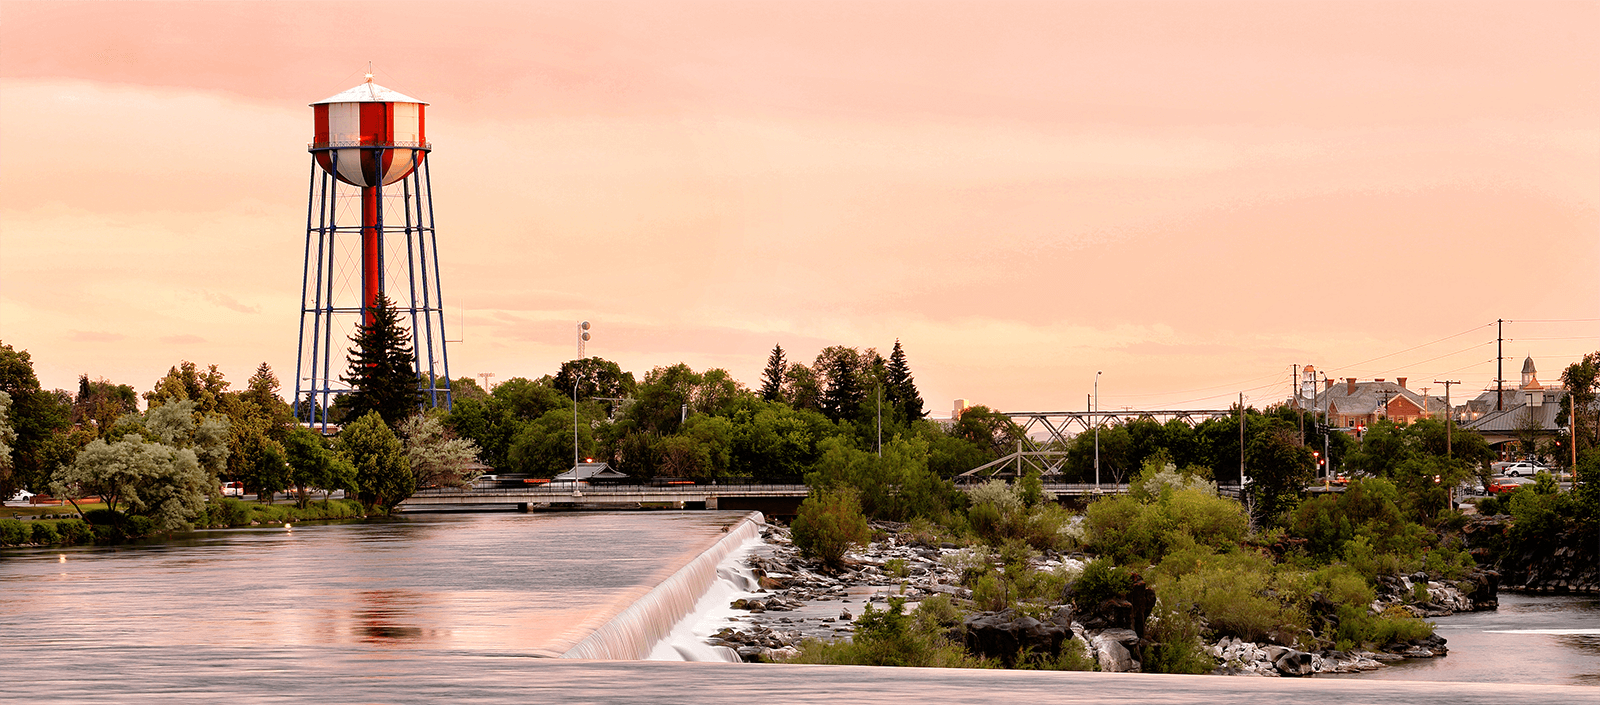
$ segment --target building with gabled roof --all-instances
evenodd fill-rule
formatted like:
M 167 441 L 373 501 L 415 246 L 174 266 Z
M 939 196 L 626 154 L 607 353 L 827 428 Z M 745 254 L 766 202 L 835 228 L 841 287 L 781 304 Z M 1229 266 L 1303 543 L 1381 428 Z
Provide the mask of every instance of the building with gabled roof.
M 1519 434 L 1530 432 L 1537 437 L 1555 436 L 1561 427 L 1555 423 L 1567 391 L 1559 387 L 1547 388 L 1537 380 L 1535 365 L 1530 355 L 1524 362 L 1520 383 L 1515 390 L 1487 390 L 1465 405 L 1467 419 L 1461 427 L 1479 432 L 1491 446 L 1502 445 L 1516 440 Z M 1500 402 L 1496 409 L 1496 396 Z

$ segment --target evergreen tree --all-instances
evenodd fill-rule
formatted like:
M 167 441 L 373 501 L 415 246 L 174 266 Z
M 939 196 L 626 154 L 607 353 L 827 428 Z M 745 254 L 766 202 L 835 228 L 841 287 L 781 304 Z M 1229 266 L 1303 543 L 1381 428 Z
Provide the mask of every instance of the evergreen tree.
M 355 388 L 349 397 L 347 418 L 362 419 L 368 412 L 375 411 L 392 427 L 417 410 L 420 398 L 409 332 L 401 326 L 398 311 L 386 296 L 380 295 L 372 308 L 371 324 L 364 322 L 350 340 L 357 345 L 350 350 L 348 375 L 340 379 Z
M 923 407 L 924 403 L 917 389 L 900 342 L 897 338 L 889 359 L 885 395 L 886 401 L 898 409 L 906 422 L 922 419 L 925 414 Z
M 761 399 L 768 401 L 779 401 L 783 399 L 782 388 L 788 368 L 783 350 L 780 345 L 775 345 L 763 374 L 763 382 L 759 392 Z
M 820 403 L 821 410 L 825 416 L 835 421 L 851 419 L 856 415 L 867 394 L 863 388 L 858 358 L 860 354 L 855 349 L 836 346 L 824 350 L 819 356 L 818 361 L 827 380 Z

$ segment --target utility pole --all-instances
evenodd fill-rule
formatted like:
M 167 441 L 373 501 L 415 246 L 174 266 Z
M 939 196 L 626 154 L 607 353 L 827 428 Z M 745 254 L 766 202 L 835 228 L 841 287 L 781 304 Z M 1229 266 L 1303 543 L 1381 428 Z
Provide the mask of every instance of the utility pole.
M 1294 399 L 1296 408 L 1299 410 L 1299 427 L 1300 441 L 1301 445 L 1305 445 L 1305 432 L 1304 423 L 1305 417 L 1303 403 L 1300 396 L 1300 386 L 1299 373 L 1297 364 L 1292 364 L 1292 369 L 1291 392 Z
M 574 458 L 573 481 L 576 488 L 578 479 L 577 475 L 580 459 L 578 412 L 578 391 L 579 383 L 582 377 L 582 370 L 581 365 L 574 365 L 573 409 L 574 427 Z M 589 331 L 591 324 L 587 321 L 582 321 L 577 326 L 577 347 L 579 364 L 584 358 L 585 344 L 591 337 Z
M 1451 386 L 1461 382 L 1457 380 L 1435 380 L 1435 384 L 1441 384 L 1445 385 L 1446 392 L 1447 438 L 1447 458 L 1452 457 L 1452 432 L 1454 412 L 1451 403 Z
M 881 398 L 882 385 L 880 383 L 877 388 L 876 394 L 877 400 L 877 436 L 876 440 L 877 452 L 878 457 L 882 457 L 881 433 L 882 429 Z
M 1238 409 L 1239 413 L 1240 468 L 1240 489 L 1241 499 L 1249 509 L 1246 488 L 1247 483 L 1246 479 L 1245 446 L 1245 408 L 1243 402 L 1243 396 L 1242 391 L 1239 395 Z
M 1388 419 L 1387 406 L 1392 395 L 1391 391 L 1386 389 L 1382 389 L 1378 392 L 1383 395 L 1383 418 Z
M 1497 319 L 1497 368 L 1496 389 L 1497 393 L 1496 402 L 1496 411 L 1503 410 L 1503 346 L 1503 319 Z
M 480 373 L 476 375 L 484 380 L 483 390 L 487 393 L 490 391 L 490 387 L 489 380 L 497 375 L 491 371 L 486 373 Z
M 1095 423 L 1094 434 L 1095 449 L 1094 464 L 1096 492 L 1098 492 L 1100 487 L 1100 465 L 1099 442 L 1099 424 L 1095 414 L 1091 412 L 1091 421 Z M 1093 407 L 1092 412 L 1098 412 L 1098 380 L 1103 372 L 1097 371 L 1094 384 Z

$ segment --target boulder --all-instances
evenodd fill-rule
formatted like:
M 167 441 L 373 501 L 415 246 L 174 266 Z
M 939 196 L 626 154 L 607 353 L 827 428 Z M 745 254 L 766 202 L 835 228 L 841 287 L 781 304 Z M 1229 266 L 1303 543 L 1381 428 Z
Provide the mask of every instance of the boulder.
M 1101 670 L 1105 672 L 1137 672 L 1139 668 L 1139 663 L 1133 659 L 1132 655 L 1124 645 L 1113 638 L 1109 638 L 1102 633 L 1094 638 L 1094 651 Z
M 1310 653 L 1284 647 L 1268 647 L 1269 655 L 1275 649 L 1279 650 L 1275 656 L 1270 656 L 1273 665 L 1281 674 L 1289 676 L 1302 676 L 1309 675 L 1315 672 L 1314 656 Z
M 1010 609 L 997 613 L 987 612 L 967 618 L 963 623 L 964 643 L 969 652 L 987 657 L 998 658 L 1009 667 L 1014 665 L 1017 655 L 1024 649 L 1040 655 L 1053 656 L 1059 653 L 1062 643 L 1070 637 L 1070 622 L 1064 626 L 1053 621 L 1043 622 L 1026 616 L 1018 617 Z

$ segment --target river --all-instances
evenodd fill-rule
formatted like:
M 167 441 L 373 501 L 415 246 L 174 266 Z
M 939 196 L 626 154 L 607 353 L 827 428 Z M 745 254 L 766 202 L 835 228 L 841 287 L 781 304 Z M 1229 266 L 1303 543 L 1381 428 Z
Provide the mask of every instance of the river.
M 1558 685 L 1596 682 L 1594 632 L 1575 634 L 1597 619 L 1593 601 L 1505 596 L 1499 615 L 1466 615 L 1439 621 L 1453 648 L 1446 660 L 1394 668 L 1362 679 L 1269 679 L 1068 673 L 972 671 L 559 659 L 596 627 L 618 615 L 726 538 L 725 529 L 744 515 L 732 512 L 637 512 L 625 513 L 408 515 L 403 519 L 197 532 L 178 539 L 138 546 L 0 550 L 0 702 L 102 703 L 259 702 L 612 702 L 616 703 L 905 702 L 908 697 L 957 702 L 1140 702 L 1207 703 L 1269 697 L 1280 703 L 1405 702 L 1425 697 L 1456 702 L 1600 702 L 1600 688 Z M 1511 666 L 1486 683 L 1462 683 L 1456 676 L 1497 660 Z M 1469 668 L 1429 673 L 1460 660 Z

